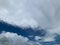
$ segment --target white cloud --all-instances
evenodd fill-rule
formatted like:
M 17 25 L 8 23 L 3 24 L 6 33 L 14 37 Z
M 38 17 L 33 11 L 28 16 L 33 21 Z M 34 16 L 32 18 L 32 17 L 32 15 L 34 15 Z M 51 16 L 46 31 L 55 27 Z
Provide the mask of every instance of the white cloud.
M 35 40 L 37 41 L 43 38 L 39 36 L 35 36 Z
M 0 3 L 1 3 L 0 8 L 0 16 L 1 20 L 3 20 L 7 22 L 12 24 L 13 22 L 13 24 L 21 26 L 22 24 L 25 28 L 25 25 L 28 26 L 34 27 L 39 25 L 40 26 L 43 28 L 47 29 L 52 28 L 56 27 L 54 26 L 59 26 L 60 25 L 60 21 L 58 20 L 60 20 L 59 16 L 60 18 L 59 13 L 59 8 L 60 4 L 59 6 L 60 3 L 59 2 L 60 0 L 55 1 L 57 0 L 36 0 L 38 1 L 34 0 L 33 1 L 31 0 L 7 0 L 9 1 L 5 0 L 6 1 L 2 0 Z M 56 2 L 56 3 L 55 4 L 55 2 Z M 57 11 L 58 11 L 58 12 L 57 13 Z M 31 20 L 32 20 L 32 21 L 31 22 Z M 29 23 L 28 24 L 28 22 L 29 22 Z
M 38 42 L 54 42 L 56 40 L 54 35 L 49 36 L 51 35 L 43 37 L 37 36 L 35 36 L 35 40 Z
M 8 1 L 6 0 L 6 2 L 5 3 L 7 3 L 7 4 L 4 5 L 2 4 L 0 5 L 0 7 L 2 7 L 2 8 L 0 8 L 0 19 L 4 21 L 14 25 L 17 25 L 22 27 L 23 26 L 23 27 L 33 27 L 33 28 L 38 26 L 38 23 L 36 22 L 35 19 L 32 18 L 31 13 L 25 9 L 26 8 L 26 6 L 24 7 L 24 5 L 26 5 L 24 1 L 21 0 L 19 1 L 17 0 L 14 1 L 14 0 L 9 1 L 9 0 Z M 9 7 L 7 6 L 6 5 L 8 4 L 9 5 Z M 2 6 L 6 6 L 6 7 L 2 7 Z M 1 3 L 3 3 L 4 0 Z M 13 4 L 11 5 L 11 3 Z M 10 2 L 8 3 L 8 2 Z M 20 5 L 20 4 L 22 4 Z M 18 2 L 18 3 L 17 3 Z M 1 6 L 2 5 L 2 6 Z
M 37 42 L 33 42 L 31 41 L 27 38 L 20 35 L 17 35 L 16 33 L 4 32 L 6 33 L 1 33 L 0 36 L 0 45 L 39 45 L 41 44 Z
M 52 42 L 56 40 L 54 39 L 56 38 L 52 37 L 47 36 L 49 37 L 44 37 L 42 41 L 45 42 Z

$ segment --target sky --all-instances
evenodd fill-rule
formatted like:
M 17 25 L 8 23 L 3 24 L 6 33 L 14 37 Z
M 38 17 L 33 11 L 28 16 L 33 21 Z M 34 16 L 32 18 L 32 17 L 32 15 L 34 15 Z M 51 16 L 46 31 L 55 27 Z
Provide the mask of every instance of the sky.
M 59 45 L 60 43 L 59 44 L 60 40 L 59 41 L 60 37 L 60 0 L 0 0 L 0 33 L 1 31 L 0 37 L 1 35 L 0 41 L 0 45 L 45 45 L 43 44 L 50 45 Z M 22 38 L 22 42 L 20 42 L 21 40 Z M 2 41 L 1 39 L 2 37 Z M 5 39 L 6 37 L 6 41 Z M 9 36 L 10 35 L 12 36 Z M 24 40 L 25 39 L 27 40 Z

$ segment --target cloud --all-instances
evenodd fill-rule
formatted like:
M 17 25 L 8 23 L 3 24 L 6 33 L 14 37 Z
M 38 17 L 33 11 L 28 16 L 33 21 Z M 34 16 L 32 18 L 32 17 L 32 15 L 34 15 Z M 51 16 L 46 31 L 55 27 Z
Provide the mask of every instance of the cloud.
M 48 37 L 51 37 L 51 38 L 47 38 L 53 40 L 54 40 L 55 35 L 55 33 L 60 34 L 60 0 L 36 0 L 38 1 L 34 0 L 7 0 L 9 1 L 5 0 L 7 1 L 1 0 L 3 1 L 0 0 L 1 1 L 0 4 L 0 20 L 2 20 L 13 25 L 15 25 L 23 27 L 34 27 L 32 28 L 36 27 L 35 28 L 39 26 L 46 30 L 47 32 Z M 53 35 L 54 37 L 52 39 L 52 37 Z M 45 37 L 47 37 L 46 35 Z
M 43 38 L 39 36 L 35 36 L 35 40 L 37 40 L 37 41 Z
M 8 0 L 8 1 L 6 0 L 6 2 L 5 3 L 3 1 L 5 1 L 3 0 L 1 3 L 2 3 L 0 6 L 0 7 L 2 7 L 2 8 L 0 8 L 0 19 L 11 24 L 16 25 L 21 27 L 33 27 L 33 28 L 38 26 L 38 23 L 35 21 L 35 19 L 32 18 L 31 13 L 29 12 L 25 8 L 26 8 L 26 6 L 24 7 L 24 5 L 26 5 L 25 2 L 23 1 L 22 0 L 18 1 L 16 0 L 14 1 L 14 0 L 11 0 L 10 1 Z M 2 6 L 6 6 L 6 7 L 2 7 Z M 3 5 L 3 2 L 5 5 Z M 8 3 L 8 2 L 10 2 Z M 18 3 L 17 3 L 18 2 Z M 7 3 L 7 4 L 6 3 Z M 12 3 L 12 4 L 11 4 Z M 8 5 L 7 5 L 8 4 Z M 1 6 L 2 5 L 2 6 Z M 7 5 L 7 6 L 6 5 Z M 8 6 L 9 5 L 9 6 Z M 18 8 L 19 7 L 19 8 Z
M 15 34 L 17 33 L 4 32 L 5 33 L 1 33 L 0 36 L 0 45 L 40 45 L 40 43 L 39 42 L 35 42 L 31 41 L 27 38 L 20 35 Z
M 59 0 L 58 1 L 54 0 L 48 0 L 50 1 L 46 0 L 47 1 L 41 0 L 36 0 L 38 1 L 35 0 L 31 1 L 33 0 L 28 1 L 30 0 L 22 0 L 24 1 L 20 0 L 7 0 L 9 1 L 5 0 L 7 1 L 2 0 L 0 3 L 1 3 L 0 8 L 0 19 L 7 22 L 12 24 L 15 25 L 26 27 L 26 26 L 29 27 L 29 26 L 33 27 L 33 28 L 38 26 L 38 25 L 43 28 L 45 29 L 49 29 L 53 28 L 55 29 L 55 27 L 60 25 L 60 21 L 58 20 L 60 20 L 59 16 L 60 18 L 59 14 L 60 10 L 59 12 L 59 5 L 60 7 L 59 3 L 60 5 Z M 55 2 L 56 2 L 56 3 L 55 4 Z M 28 24 L 28 22 L 29 22 L 29 23 Z M 52 30 L 53 30 L 54 29 L 52 29 Z
M 50 36 L 51 35 L 43 37 L 37 36 L 35 36 L 35 40 L 39 42 L 55 42 L 56 39 L 54 38 L 57 37 L 53 35 L 52 37 L 52 35 Z
M 54 36 L 52 37 L 48 36 L 47 38 L 47 36 L 43 38 L 42 41 L 45 42 L 54 42 L 56 40 Z

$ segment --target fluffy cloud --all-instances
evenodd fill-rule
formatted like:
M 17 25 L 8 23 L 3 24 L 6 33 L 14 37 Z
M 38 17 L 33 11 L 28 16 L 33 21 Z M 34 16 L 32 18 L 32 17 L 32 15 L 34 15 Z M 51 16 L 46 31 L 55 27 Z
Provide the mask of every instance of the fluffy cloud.
M 29 41 L 29 39 L 20 35 L 15 34 L 17 33 L 4 32 L 5 33 L 1 33 L 0 36 L 0 45 L 40 45 L 40 43 L 36 42 Z

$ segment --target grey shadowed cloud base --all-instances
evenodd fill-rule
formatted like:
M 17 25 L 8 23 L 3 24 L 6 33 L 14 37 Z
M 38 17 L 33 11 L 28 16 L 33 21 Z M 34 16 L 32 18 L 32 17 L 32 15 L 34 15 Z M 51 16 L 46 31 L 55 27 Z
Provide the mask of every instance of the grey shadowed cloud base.
M 45 29 L 46 29 L 47 33 L 46 36 L 45 36 L 43 41 L 54 41 L 55 40 L 55 36 L 57 36 L 54 34 L 59 34 L 60 36 L 60 0 L 0 0 L 0 20 L 2 20 L 10 24 L 15 25 L 26 28 L 26 27 L 30 27 L 34 28 L 39 27 Z M 36 37 L 36 39 L 37 39 L 37 38 Z

